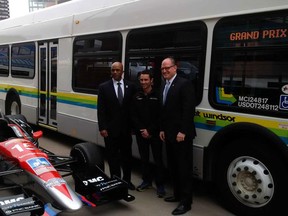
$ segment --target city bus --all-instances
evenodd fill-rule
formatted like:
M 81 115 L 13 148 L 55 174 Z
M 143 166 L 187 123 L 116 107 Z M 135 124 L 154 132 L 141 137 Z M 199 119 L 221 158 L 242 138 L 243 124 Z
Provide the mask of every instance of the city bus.
M 103 146 L 104 142 L 98 131 L 97 114 L 97 96 L 99 83 L 110 79 L 110 67 L 113 61 L 120 61 L 124 63 L 125 78 L 138 84 L 138 73 L 143 70 L 153 71 L 155 88 L 159 87 L 161 80 L 161 61 L 168 56 L 173 56 L 177 61 L 178 75 L 189 79 L 195 87 L 197 105 L 195 115 L 195 122 L 197 134 L 193 144 L 193 171 L 195 178 L 211 182 L 215 185 L 217 195 L 226 208 L 235 214 L 243 216 L 270 215 L 274 212 L 287 212 L 285 195 L 288 194 L 288 6 L 287 0 L 270 1 L 266 0 L 218 1 L 200 0 L 156 0 L 75 0 L 22 16 L 1 21 L 0 30 L 0 110 L 6 114 L 24 114 L 30 123 L 46 127 L 64 134 Z M 137 157 L 137 148 L 133 143 L 133 155 Z

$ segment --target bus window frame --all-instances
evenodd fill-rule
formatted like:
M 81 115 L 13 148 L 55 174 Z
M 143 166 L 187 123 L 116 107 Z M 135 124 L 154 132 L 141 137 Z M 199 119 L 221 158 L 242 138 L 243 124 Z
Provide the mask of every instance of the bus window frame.
M 9 74 L 10 70 L 10 49 L 9 45 L 2 45 L 1 44 L 0 49 L 2 48 L 6 48 L 5 49 L 7 48 L 7 63 L 8 63 L 7 68 L 7 73 L 0 73 L 0 76 L 3 77 L 8 77 L 10 73 Z
M 77 79 L 76 78 L 77 76 L 75 63 L 76 59 L 91 59 L 91 58 L 95 59 L 99 59 L 99 57 L 100 57 L 106 60 L 107 59 L 111 59 L 111 61 L 107 61 L 108 65 L 109 63 L 113 63 L 115 61 L 121 61 L 122 55 L 122 51 L 123 37 L 120 31 L 115 31 L 113 32 L 101 33 L 97 34 L 93 34 L 78 36 L 74 38 L 72 48 L 73 48 L 72 52 L 73 56 L 72 71 L 72 87 L 73 91 L 81 93 L 96 94 L 98 94 L 98 90 L 100 82 L 95 89 L 91 88 L 85 88 L 76 86 Z M 106 50 L 102 51 L 102 50 L 91 53 L 85 52 L 87 53 L 82 53 L 77 56 L 76 54 L 75 45 L 77 41 L 86 40 L 97 39 L 101 39 L 104 38 L 108 38 L 117 39 L 117 47 L 120 48 L 116 51 L 108 51 Z M 110 70 L 110 66 L 112 65 L 109 65 L 109 72 Z M 102 81 L 106 81 L 108 80 L 104 80 Z
M 216 24 L 213 31 L 212 48 L 211 60 L 210 77 L 209 84 L 208 99 L 210 104 L 213 108 L 225 111 L 239 112 L 240 113 L 262 115 L 274 117 L 288 117 L 288 112 L 286 113 L 282 111 L 278 108 L 278 111 L 273 110 L 257 109 L 233 106 L 217 103 L 216 98 L 217 92 L 216 91 L 217 86 L 218 78 L 223 77 L 223 70 L 221 76 L 219 76 L 219 72 L 217 72 L 217 65 L 223 65 L 224 61 L 220 62 L 216 62 L 217 58 L 216 56 L 230 52 L 236 53 L 242 51 L 247 53 L 254 51 L 259 51 L 263 50 L 263 53 L 268 50 L 284 49 L 288 51 L 288 43 L 286 43 L 286 47 L 277 44 L 271 45 L 272 44 L 265 45 L 245 47 L 216 47 L 217 35 L 219 32 L 219 26 L 223 28 L 223 26 L 230 27 L 230 23 L 234 20 L 253 20 L 257 19 L 261 20 L 269 18 L 273 18 L 283 16 L 285 11 L 279 11 L 275 12 L 267 12 L 256 14 L 241 15 L 237 16 L 225 17 L 219 20 Z M 253 97 L 258 97 L 254 93 Z M 249 88 L 254 90 L 258 88 L 256 88 Z M 242 88 L 246 90 L 246 87 Z M 220 85 L 223 87 L 223 84 Z M 286 15 L 287 17 L 287 10 Z M 229 23 L 229 25 L 226 24 Z
M 140 58 L 147 62 L 149 62 L 150 59 L 161 58 L 161 62 L 165 58 L 171 56 L 175 57 L 176 63 L 184 60 L 184 61 L 195 57 L 199 58 L 198 75 L 195 82 L 196 101 L 196 105 L 199 105 L 201 103 L 203 96 L 203 92 L 205 69 L 205 64 L 207 48 L 207 44 L 208 30 L 206 24 L 202 21 L 192 21 L 188 22 L 169 24 L 157 26 L 147 27 L 136 29 L 131 30 L 127 35 L 126 42 L 126 48 L 125 65 L 126 71 L 129 70 L 129 66 L 130 62 L 129 59 L 133 58 Z M 152 32 L 153 33 L 157 32 L 159 33 L 167 31 L 187 30 L 188 28 L 192 31 L 197 31 L 202 36 L 196 41 L 200 41 L 200 45 L 189 47 L 174 47 L 170 49 L 162 49 L 164 48 L 149 50 L 129 50 L 130 39 L 131 35 L 135 34 L 139 34 Z M 161 65 L 155 69 L 157 74 L 159 71 L 160 75 L 156 74 L 160 80 L 159 82 L 161 82 L 162 77 L 160 69 Z M 130 74 L 125 72 L 125 78 L 130 79 Z
M 16 78 L 26 79 L 30 79 L 33 80 L 35 78 L 36 74 L 36 66 L 37 58 L 36 54 L 37 44 L 36 46 L 35 42 L 27 42 L 23 43 L 20 43 L 12 44 L 10 48 L 11 57 L 10 58 L 10 65 L 11 77 Z M 33 76 L 28 76 L 13 74 L 13 47 L 18 46 L 18 47 L 22 46 L 26 46 L 28 45 L 32 45 L 34 49 L 33 58 L 31 58 L 34 62 L 33 72 Z

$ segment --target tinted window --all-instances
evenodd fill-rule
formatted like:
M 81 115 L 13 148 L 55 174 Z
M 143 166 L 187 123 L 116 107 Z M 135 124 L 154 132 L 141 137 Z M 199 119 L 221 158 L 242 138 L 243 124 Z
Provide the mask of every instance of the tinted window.
M 9 47 L 7 46 L 0 46 L 0 76 L 8 76 L 9 74 Z
M 127 55 L 125 69 L 126 71 L 125 76 L 138 84 L 138 75 L 140 71 L 147 70 L 151 70 L 154 75 L 154 86 L 159 87 L 161 82 L 161 73 L 160 69 L 162 60 L 168 56 L 172 56 L 177 60 L 178 72 L 179 75 L 188 79 L 195 83 L 195 85 L 197 96 L 197 103 L 200 103 L 202 96 L 204 69 L 204 62 L 206 50 L 206 43 L 207 33 L 206 26 L 201 22 L 188 22 L 190 23 L 185 23 L 161 26 L 133 30 L 128 34 L 127 41 Z
M 33 43 L 26 43 L 24 44 L 20 44 L 12 45 L 12 51 L 11 64 L 12 70 L 11 72 L 13 77 L 30 78 L 34 78 L 35 72 L 35 44 Z
M 74 64 L 73 71 L 73 89 L 76 91 L 83 92 L 96 93 L 98 88 L 99 84 L 106 80 L 110 79 L 110 69 L 112 62 L 121 60 L 122 43 L 122 39 L 120 33 L 111 33 L 95 35 L 88 36 L 82 37 L 77 37 L 74 42 L 73 51 Z
M 211 72 L 210 93 L 210 101 L 212 105 L 218 108 L 259 114 L 278 115 L 288 113 L 288 34 L 288 19 L 287 12 L 274 14 L 270 13 L 251 16 L 244 16 L 225 18 L 218 23 L 215 28 L 213 42 L 213 51 Z

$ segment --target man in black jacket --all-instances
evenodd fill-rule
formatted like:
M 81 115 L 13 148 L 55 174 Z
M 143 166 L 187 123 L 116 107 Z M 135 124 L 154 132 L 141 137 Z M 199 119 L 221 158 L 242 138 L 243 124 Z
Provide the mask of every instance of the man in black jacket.
M 123 173 L 123 178 L 128 184 L 129 189 L 134 190 L 135 186 L 131 182 L 132 145 L 131 128 L 130 116 L 129 112 L 132 98 L 136 91 L 136 85 L 122 78 L 123 74 L 123 66 L 121 62 L 114 62 L 111 67 L 111 75 L 112 79 L 99 85 L 98 101 L 97 105 L 98 113 L 98 123 L 101 136 L 104 137 L 106 153 L 110 170 L 111 177 L 115 175 L 121 178 L 121 166 Z
M 160 108 L 161 104 L 160 102 L 159 93 L 152 88 L 153 80 L 151 72 L 147 71 L 140 72 L 139 80 L 141 86 L 141 90 L 137 92 L 133 98 L 133 102 L 131 110 L 131 115 L 133 123 L 137 141 L 139 152 L 141 158 L 142 170 L 142 178 L 143 182 L 137 187 L 137 191 L 144 191 L 152 186 L 152 181 L 155 174 L 155 181 L 157 189 L 157 193 L 158 197 L 162 197 L 165 195 L 164 182 L 164 167 L 162 153 L 162 142 L 159 137 L 159 124 Z M 156 169 L 154 174 L 149 160 L 150 156 L 150 146 L 155 164 Z
M 195 103 L 195 97 L 194 88 L 192 82 L 184 78 L 179 77 L 177 74 L 177 66 L 173 58 L 170 57 L 163 60 L 161 66 L 162 75 L 165 81 L 162 84 L 161 90 L 162 94 L 162 107 L 161 112 L 160 135 L 161 140 L 166 143 L 168 166 L 173 182 L 174 196 L 165 198 L 165 201 L 170 202 L 180 202 L 177 208 L 171 213 L 174 215 L 184 214 L 191 209 L 192 201 L 192 192 L 193 152 L 193 140 L 196 134 L 194 125 Z

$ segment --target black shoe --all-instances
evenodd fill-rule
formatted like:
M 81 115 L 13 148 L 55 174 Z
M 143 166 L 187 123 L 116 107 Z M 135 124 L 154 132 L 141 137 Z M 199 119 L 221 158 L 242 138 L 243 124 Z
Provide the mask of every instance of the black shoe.
M 135 190 L 135 185 L 134 187 L 133 183 L 129 182 L 126 184 L 128 185 L 128 189 L 131 190 Z
M 163 200 L 166 202 L 178 202 L 181 200 L 173 196 L 172 197 L 168 197 Z
M 172 211 L 172 215 L 180 215 L 184 214 L 188 211 L 191 210 L 191 205 L 186 205 L 182 203 L 180 203 L 177 208 Z

